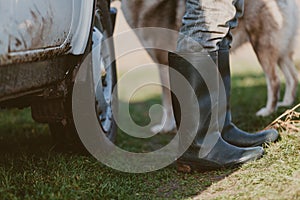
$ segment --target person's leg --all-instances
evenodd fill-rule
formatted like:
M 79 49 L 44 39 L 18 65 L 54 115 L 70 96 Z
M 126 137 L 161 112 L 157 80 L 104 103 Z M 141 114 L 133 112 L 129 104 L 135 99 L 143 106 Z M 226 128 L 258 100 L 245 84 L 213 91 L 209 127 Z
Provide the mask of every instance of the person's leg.
M 230 107 L 231 85 L 230 63 L 229 54 L 230 45 L 232 41 L 232 36 L 229 29 L 228 34 L 224 37 L 222 41 L 218 43 L 219 48 L 218 55 L 218 68 L 221 75 L 226 92 L 227 101 L 225 121 L 223 127 L 222 132 L 222 136 L 225 141 L 236 146 L 243 147 L 248 147 L 261 145 L 264 143 L 274 142 L 278 137 L 278 133 L 276 130 L 272 129 L 255 133 L 248 133 L 239 129 L 232 123 Z M 238 24 L 238 18 L 242 16 L 243 10 L 243 0 L 237 0 L 233 2 L 237 12 L 234 18 L 228 22 L 230 29 L 235 28 Z
M 199 52 L 203 50 L 210 52 L 219 50 L 219 47 L 225 37 L 229 33 L 230 29 L 237 25 L 236 19 L 235 17 L 241 16 L 243 12 L 242 8 L 237 10 L 233 4 L 232 0 L 186 0 L 186 12 L 183 18 L 182 22 L 183 24 L 180 30 L 180 34 L 177 45 L 177 52 Z M 228 41 L 229 44 L 232 41 Z
M 260 158 L 263 153 L 263 147 L 254 147 L 242 148 L 231 145 L 222 139 L 220 129 L 220 121 L 224 121 L 226 109 L 223 110 L 223 117 L 219 110 L 219 82 L 223 82 L 217 78 L 218 69 L 214 61 L 218 61 L 216 52 L 212 53 L 198 52 L 190 52 L 188 53 L 169 53 L 170 77 L 170 84 L 172 92 L 172 102 L 175 120 L 178 128 L 180 147 L 186 146 L 187 140 L 196 133 L 193 142 L 185 152 L 181 148 L 179 152 L 183 154 L 177 161 L 179 171 L 189 172 L 193 170 L 202 171 L 219 169 L 225 167 L 230 167 Z M 184 87 L 183 84 L 177 76 L 176 71 L 188 82 L 192 89 Z M 181 110 L 181 104 L 187 104 L 194 109 L 186 110 Z M 192 122 L 195 127 L 187 127 L 186 121 Z M 180 91 L 179 95 L 175 91 Z
M 231 144 L 242 147 L 247 147 L 260 145 L 266 142 L 274 142 L 278 137 L 278 133 L 274 130 L 268 130 L 253 134 L 250 134 L 237 128 L 231 121 L 230 102 L 230 93 L 231 91 L 230 76 L 229 51 L 232 40 L 232 36 L 230 30 L 238 26 L 238 18 L 243 15 L 244 1 L 242 0 L 235 0 L 231 1 L 227 0 L 220 1 L 212 0 L 191 0 L 187 2 L 187 10 L 183 20 L 183 25 L 180 31 L 181 35 L 178 42 L 178 46 L 177 50 L 180 52 L 184 52 L 194 50 L 193 44 L 195 40 L 204 50 L 209 51 L 217 51 L 218 57 L 218 67 L 226 90 L 227 102 L 227 109 L 225 121 L 222 131 L 222 135 L 225 140 Z M 189 45 L 193 45 L 190 48 Z
M 240 148 L 229 144 L 223 140 L 220 133 L 221 129 L 219 122 L 221 118 L 225 118 L 226 111 L 217 114 L 213 111 L 218 99 L 211 100 L 211 96 L 219 96 L 218 85 L 218 81 L 215 82 L 214 90 L 208 87 L 204 77 L 198 73 L 204 69 L 209 69 L 208 77 L 214 79 L 217 75 L 216 64 L 218 60 L 218 52 L 221 46 L 229 46 L 231 40 L 230 29 L 237 25 L 236 18 L 242 13 L 242 9 L 236 9 L 234 5 L 240 4 L 242 6 L 242 2 L 231 1 L 227 0 L 187 0 L 187 6 L 186 13 L 183 19 L 183 25 L 180 31 L 181 34 L 178 41 L 177 52 L 169 54 L 169 63 L 171 68 L 176 70 L 188 80 L 195 92 L 200 110 L 200 117 L 196 138 L 191 146 L 178 161 L 179 164 L 187 165 L 192 168 L 201 169 L 214 169 L 222 167 L 226 167 L 242 163 L 255 159 L 261 156 L 263 152 L 262 147 L 248 148 Z M 182 116 L 180 110 L 180 103 L 173 97 L 173 104 L 175 119 L 179 128 L 180 126 L 180 120 Z M 171 90 L 185 90 L 181 86 L 175 79 L 170 68 L 170 74 Z M 185 94 L 188 100 L 190 94 Z M 199 113 L 192 113 L 195 115 L 199 115 Z M 213 58 L 214 62 L 210 62 Z
M 229 54 L 229 49 L 223 49 L 218 51 L 218 67 L 225 87 L 227 100 L 226 101 L 226 114 L 224 124 L 222 130 L 222 136 L 225 141 L 236 146 L 242 147 L 246 147 L 257 146 L 266 143 L 274 142 L 278 137 L 278 132 L 273 129 L 266 130 L 255 133 L 249 133 L 239 129 L 232 122 L 230 107 L 231 86 L 231 82 Z

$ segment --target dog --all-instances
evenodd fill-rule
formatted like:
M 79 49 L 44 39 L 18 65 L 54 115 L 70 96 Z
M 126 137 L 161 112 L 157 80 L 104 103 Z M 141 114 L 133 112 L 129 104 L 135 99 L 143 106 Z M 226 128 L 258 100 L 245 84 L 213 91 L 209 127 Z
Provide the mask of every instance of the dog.
M 250 42 L 262 67 L 265 74 L 267 85 L 267 101 L 266 106 L 260 109 L 256 114 L 258 116 L 267 116 L 276 111 L 278 106 L 291 106 L 295 100 L 298 82 L 298 74 L 293 61 L 293 56 L 295 48 L 296 38 L 298 27 L 298 10 L 295 0 L 244 0 L 245 4 L 243 17 L 240 18 L 238 27 L 232 31 L 233 35 L 233 41 L 231 51 L 234 51 L 245 43 Z M 178 31 L 182 23 L 181 20 L 185 12 L 185 0 L 155 0 L 151 1 L 141 0 L 122 0 L 121 8 L 127 21 L 131 28 L 154 27 L 161 27 Z M 162 123 L 152 128 L 152 132 L 171 132 L 175 130 L 175 121 L 173 115 L 170 91 L 164 87 L 162 95 L 162 103 L 166 111 Z M 159 50 L 147 50 L 152 59 L 163 66 L 168 66 L 168 57 L 167 53 Z M 285 93 L 282 101 L 279 102 L 280 86 L 280 81 L 277 72 L 276 72 L 278 65 L 284 75 L 286 83 Z M 161 81 L 164 86 L 169 85 L 168 67 L 159 67 Z M 138 35 L 140 41 L 144 44 L 155 43 L 154 38 L 152 40 L 148 36 Z M 176 46 L 176 38 L 173 45 Z

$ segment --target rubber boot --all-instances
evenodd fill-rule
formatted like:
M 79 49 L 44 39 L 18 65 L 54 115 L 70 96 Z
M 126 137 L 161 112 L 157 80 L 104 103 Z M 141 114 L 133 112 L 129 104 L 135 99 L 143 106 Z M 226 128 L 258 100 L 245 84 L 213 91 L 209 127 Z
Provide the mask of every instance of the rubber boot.
M 255 133 L 249 133 L 241 130 L 235 126 L 232 122 L 230 107 L 231 85 L 231 80 L 229 54 L 229 50 L 225 49 L 218 51 L 218 66 L 224 85 L 226 91 L 227 101 L 227 108 L 225 120 L 222 132 L 222 136 L 224 140 L 233 145 L 241 147 L 250 147 L 262 145 L 262 144 L 276 141 L 279 135 L 275 129 L 271 129 Z
M 260 158 L 264 152 L 262 147 L 257 147 L 241 148 L 230 144 L 223 140 L 219 128 L 218 124 L 220 120 L 219 117 L 224 117 L 225 113 L 216 115 L 216 113 L 211 111 L 218 107 L 218 102 L 211 101 L 211 97 L 220 94 L 217 89 L 212 90 L 207 87 L 207 83 L 198 72 L 198 70 L 209 69 L 217 68 L 215 62 L 217 59 L 217 52 L 207 54 L 209 53 L 196 52 L 198 53 L 185 53 L 183 54 L 169 53 L 170 77 L 170 83 L 172 92 L 174 91 L 185 91 L 185 90 L 175 77 L 173 70 L 175 70 L 187 80 L 193 90 L 196 97 L 196 101 L 190 101 L 192 93 L 187 92 L 184 95 L 185 104 L 198 104 L 198 106 L 200 113 L 195 112 L 195 110 L 190 110 L 182 112 L 178 98 L 172 93 L 172 100 L 177 129 L 180 130 L 184 124 L 181 124 L 182 119 L 191 118 L 191 121 L 193 116 L 198 117 L 199 121 L 196 130 L 196 135 L 192 143 L 189 147 L 177 161 L 178 170 L 187 172 L 195 170 L 197 171 L 216 170 L 216 169 L 232 167 L 246 162 Z M 195 128 L 193 127 L 185 129 L 187 135 L 189 130 Z M 184 144 L 184 142 L 179 135 L 179 142 Z M 208 73 L 207 76 L 215 76 L 214 74 Z

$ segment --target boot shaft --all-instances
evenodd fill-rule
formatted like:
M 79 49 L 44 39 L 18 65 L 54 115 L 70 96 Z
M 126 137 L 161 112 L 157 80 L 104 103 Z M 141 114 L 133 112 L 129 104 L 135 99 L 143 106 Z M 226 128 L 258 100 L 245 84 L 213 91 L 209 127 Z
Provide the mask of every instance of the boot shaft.
M 222 80 L 217 67 L 216 63 L 218 59 L 217 52 L 207 53 L 197 52 L 195 53 L 182 53 L 178 54 L 172 53 L 169 54 L 170 76 L 170 85 L 172 90 L 180 91 L 180 96 L 185 100 L 185 104 L 194 104 L 191 99 L 194 95 L 196 99 L 195 107 L 198 107 L 199 113 L 196 112 L 197 109 L 185 110 L 182 109 L 182 103 L 172 91 L 172 100 L 175 120 L 178 128 L 181 126 L 181 120 L 188 118 L 198 123 L 197 134 L 192 146 L 198 148 L 203 145 L 205 138 L 212 141 L 215 140 L 220 136 L 218 134 L 220 129 L 219 124 L 224 124 L 225 115 L 226 108 L 224 103 L 223 107 L 219 102 L 223 103 L 226 102 L 225 92 Z M 188 91 L 176 77 L 179 75 L 187 81 L 190 86 Z M 225 95 L 220 96 L 220 92 Z M 209 142 L 208 144 L 214 142 Z

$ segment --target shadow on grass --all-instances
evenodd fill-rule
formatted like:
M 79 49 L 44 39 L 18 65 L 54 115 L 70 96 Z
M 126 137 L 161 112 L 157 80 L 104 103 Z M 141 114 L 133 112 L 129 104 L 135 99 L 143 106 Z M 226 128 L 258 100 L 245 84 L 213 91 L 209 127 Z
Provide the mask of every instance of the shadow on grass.
M 106 198 L 128 199 L 177 198 L 191 197 L 199 194 L 206 189 L 212 184 L 224 178 L 233 172 L 233 170 L 228 170 L 200 173 L 186 174 L 178 173 L 173 165 L 158 171 L 145 174 L 130 174 L 118 172 L 99 163 L 91 157 L 74 154 L 60 153 L 53 151 L 53 142 L 46 125 L 37 124 L 32 121 L 29 108 L 21 111 L 17 110 L 4 111 L 0 114 L 1 118 L 0 131 L 0 174 L 1 180 L 7 180 L 5 183 L 0 181 L 0 191 L 6 191 L 0 194 L 1 199 L 9 198 L 13 196 L 22 199 L 29 195 L 29 197 L 37 199 L 41 197 L 46 198 L 52 195 L 66 199 L 76 197 L 101 199 Z M 118 145 L 123 148 L 132 151 L 140 152 L 149 151 L 156 149 L 168 142 L 174 136 L 170 135 L 159 135 L 145 142 L 128 136 L 120 131 L 118 138 Z M 144 102 L 131 104 L 132 114 L 133 119 L 142 125 L 147 123 L 147 118 L 144 117 L 148 107 L 155 103 L 159 103 L 160 99 L 157 97 Z M 37 196 L 40 192 L 47 189 L 48 193 L 44 193 L 43 196 Z M 85 191 L 89 191 L 88 195 Z
M 0 154 L 10 153 L 15 154 L 22 153 L 35 154 L 39 154 L 45 150 L 51 148 L 53 143 L 51 143 L 52 139 L 49 133 L 47 125 L 38 124 L 33 121 L 31 117 L 30 109 L 26 109 L 22 110 L 12 109 L 14 110 L 7 110 L 1 111 L 0 116 Z
M 53 151 L 53 143 L 47 126 L 37 124 L 32 121 L 29 108 L 21 111 L 16 110 L 4 111 L 0 113 L 0 154 L 1 158 L 0 167 L 0 199 L 16 197 L 20 199 L 45 199 L 49 198 L 72 199 L 80 197 L 84 199 L 164 199 L 173 199 L 190 198 L 196 196 L 239 169 L 231 169 L 202 173 L 183 174 L 177 172 L 174 165 L 155 172 L 144 174 L 130 174 L 118 172 L 101 164 L 91 157 L 87 156 L 57 153 Z M 264 77 L 260 75 L 251 74 L 233 76 L 232 107 L 233 119 L 240 128 L 250 131 L 262 129 L 272 121 L 277 115 L 285 110 L 280 108 L 278 112 L 267 118 L 255 118 L 255 112 L 265 104 L 266 96 L 266 87 L 264 83 Z M 135 152 L 145 152 L 160 148 L 172 139 L 174 135 L 159 135 L 149 140 L 144 141 L 130 137 L 120 130 L 117 139 L 117 144 L 124 149 Z M 141 125 L 149 124 L 148 112 L 151 105 L 160 103 L 160 97 L 154 97 L 143 102 L 131 103 L 130 110 L 134 121 Z

